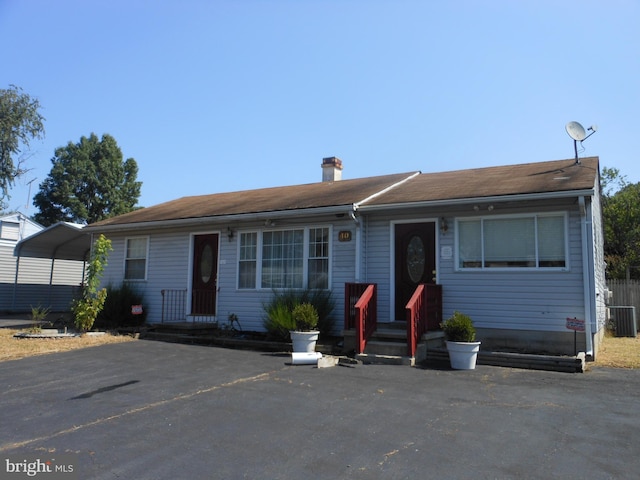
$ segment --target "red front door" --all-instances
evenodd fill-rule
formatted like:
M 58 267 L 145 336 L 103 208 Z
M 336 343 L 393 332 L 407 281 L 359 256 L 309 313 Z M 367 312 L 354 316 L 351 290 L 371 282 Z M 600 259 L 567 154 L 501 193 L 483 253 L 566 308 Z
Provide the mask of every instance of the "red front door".
M 435 283 L 435 222 L 395 224 L 395 320 L 405 320 L 406 316 L 405 307 L 419 283 Z
M 191 314 L 198 315 L 215 315 L 216 309 L 217 272 L 218 260 L 218 234 L 194 235 L 193 261 Z

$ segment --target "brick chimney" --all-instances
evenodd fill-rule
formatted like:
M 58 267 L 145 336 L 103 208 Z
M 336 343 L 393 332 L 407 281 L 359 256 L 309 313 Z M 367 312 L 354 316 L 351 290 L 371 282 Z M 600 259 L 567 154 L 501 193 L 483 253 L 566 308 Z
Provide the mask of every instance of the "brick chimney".
M 328 157 L 323 159 L 322 166 L 322 170 L 323 176 L 321 181 L 326 182 L 340 181 L 342 177 L 342 162 L 339 158 L 335 157 Z

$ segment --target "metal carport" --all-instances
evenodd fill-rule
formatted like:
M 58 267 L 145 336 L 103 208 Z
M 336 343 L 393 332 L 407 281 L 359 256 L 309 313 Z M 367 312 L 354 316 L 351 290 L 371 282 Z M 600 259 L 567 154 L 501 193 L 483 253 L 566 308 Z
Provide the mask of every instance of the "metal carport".
M 56 260 L 83 261 L 82 276 L 78 284 L 84 284 L 85 268 L 91 248 L 91 235 L 83 232 L 84 225 L 67 222 L 59 222 L 44 229 L 18 242 L 14 253 L 17 258 L 12 305 L 15 307 L 21 257 L 27 257 L 47 259 L 51 259 L 51 266 L 49 278 L 49 299 L 51 299 L 51 293 L 53 285 L 53 277 Z

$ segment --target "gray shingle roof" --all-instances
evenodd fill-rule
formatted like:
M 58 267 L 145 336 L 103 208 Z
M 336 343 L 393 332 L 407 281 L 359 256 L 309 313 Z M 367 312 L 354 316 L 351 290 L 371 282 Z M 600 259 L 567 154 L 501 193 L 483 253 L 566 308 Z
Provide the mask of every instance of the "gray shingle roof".
M 583 158 L 579 165 L 572 159 L 435 173 L 404 173 L 330 182 L 325 182 L 186 197 L 142 209 L 92 224 L 90 228 L 154 222 L 160 222 L 256 213 L 279 212 L 327 207 L 349 206 L 353 204 L 359 204 L 364 207 L 421 202 L 456 200 L 461 199 L 586 190 L 593 189 L 598 175 L 598 157 Z
M 581 158 L 579 165 L 573 159 L 472 169 L 437 173 L 425 173 L 415 177 L 403 185 L 375 198 L 365 205 L 382 205 L 402 203 L 454 200 L 469 198 L 475 198 L 585 190 L 594 188 L 598 172 L 598 157 Z
M 338 206 L 343 205 L 347 206 L 360 201 L 392 185 L 409 177 L 412 173 L 406 173 L 331 182 L 325 182 L 224 193 L 185 197 L 104 220 L 90 225 L 94 227 L 151 222 L 166 221 L 240 214 L 268 212 L 279 212 L 291 210 Z

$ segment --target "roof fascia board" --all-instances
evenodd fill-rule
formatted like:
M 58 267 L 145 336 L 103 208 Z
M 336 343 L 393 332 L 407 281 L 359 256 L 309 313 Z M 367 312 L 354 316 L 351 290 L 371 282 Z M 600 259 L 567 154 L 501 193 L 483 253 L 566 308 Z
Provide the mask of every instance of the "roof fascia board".
M 214 223 L 218 224 L 232 222 L 271 220 L 301 216 L 339 214 L 350 213 L 353 207 L 351 203 L 337 206 L 263 212 L 201 217 L 170 220 L 164 220 L 100 226 L 88 226 L 83 229 L 86 233 L 148 229 L 163 229 L 183 227 L 192 225 L 195 226 L 210 223 Z
M 448 199 L 428 201 L 395 203 L 391 204 L 371 205 L 363 205 L 357 206 L 357 211 L 368 212 L 379 211 L 402 208 L 430 207 L 463 205 L 477 203 L 488 203 L 486 202 L 496 203 L 510 201 L 525 201 L 544 200 L 556 198 L 565 198 L 572 197 L 589 196 L 595 194 L 592 188 L 587 190 L 581 190 L 524 194 L 505 195 L 482 197 L 474 197 L 455 199 Z

